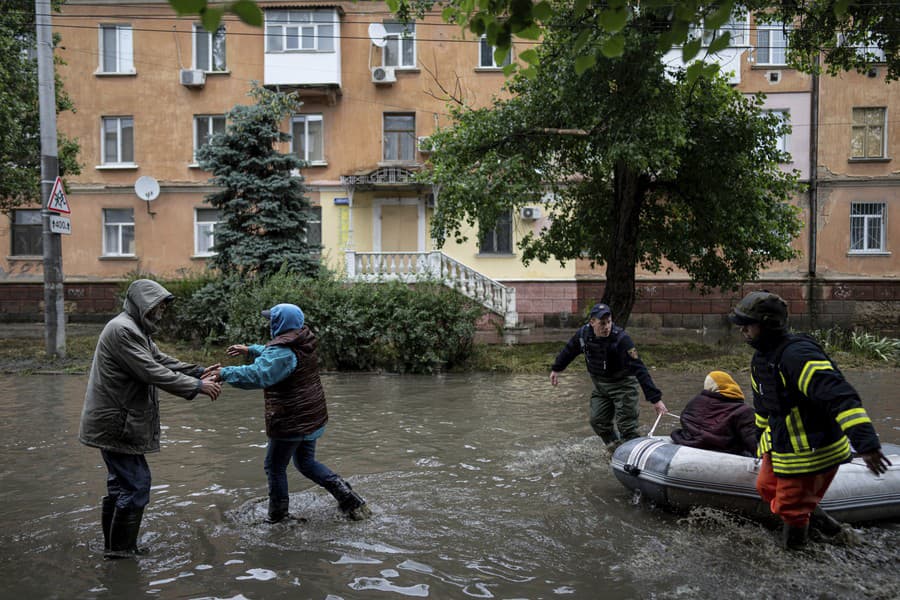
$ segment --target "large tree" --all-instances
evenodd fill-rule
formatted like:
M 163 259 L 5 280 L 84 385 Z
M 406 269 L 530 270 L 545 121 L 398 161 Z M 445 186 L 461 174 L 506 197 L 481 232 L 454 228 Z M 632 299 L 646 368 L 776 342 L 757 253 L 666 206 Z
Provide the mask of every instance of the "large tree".
M 459 105 L 453 109 L 455 124 L 432 135 L 431 169 L 423 176 L 440 190 L 431 234 L 439 242 L 449 237 L 463 242 L 467 226 L 489 231 L 503 212 L 546 199 L 550 224 L 537 235 L 529 234 L 518 242 L 524 261 L 568 261 L 585 257 L 606 268 L 607 282 L 603 298 L 621 321 L 626 323 L 634 302 L 636 265 L 659 271 L 667 261 L 687 272 L 700 289 L 734 287 L 757 276 L 763 265 L 795 256 L 789 242 L 800 232 L 799 210 L 788 202 L 798 189 L 797 174 L 782 173 L 778 165 L 788 159 L 777 149 L 776 138 L 786 127 L 761 109 L 761 98 L 747 98 L 716 77 L 701 76 L 688 83 L 684 72 L 666 72 L 656 42 L 657 20 L 649 13 L 631 20 L 623 32 L 627 40 L 621 58 L 600 58 L 592 69 L 577 73 L 572 59 L 578 30 L 571 27 L 578 17 L 571 11 L 561 11 L 546 31 L 535 78 L 519 75 L 510 82 L 512 97 L 476 111 Z
M 40 202 L 40 120 L 36 50 L 35 0 L 4 0 L 0 5 L 0 209 L 5 211 L 20 205 Z M 58 140 L 59 171 L 61 175 L 80 173 L 77 161 L 78 143 L 60 134 Z M 57 75 L 55 83 L 57 111 L 73 110 L 73 106 Z M 52 4 L 57 10 L 61 2 L 57 1 Z
M 686 62 L 701 52 L 699 29 L 709 35 L 719 31 L 722 47 L 727 45 L 730 32 L 726 29 L 730 15 L 736 11 L 766 13 L 769 20 L 791 24 L 792 65 L 806 71 L 818 70 L 818 56 L 823 53 L 830 73 L 853 69 L 863 70 L 880 61 L 873 49 L 883 51 L 889 81 L 900 77 L 900 11 L 895 0 L 714 0 L 705 2 L 697 0 L 568 0 L 564 10 L 573 16 L 572 26 L 576 32 L 573 59 L 580 69 L 590 68 L 600 56 L 613 57 L 622 55 L 627 37 L 624 32 L 626 22 L 636 13 L 655 13 L 660 19 L 655 33 L 659 49 L 665 51 L 681 45 Z M 385 0 L 389 9 L 402 19 L 420 18 L 428 11 L 439 9 L 446 22 L 456 23 L 477 35 L 485 34 L 489 42 L 497 48 L 498 63 L 506 56 L 514 38 L 539 41 L 548 25 L 559 14 L 560 6 L 552 0 Z M 207 30 L 216 31 L 224 12 L 232 12 L 247 23 L 260 26 L 264 20 L 255 0 L 239 0 L 221 5 L 212 5 L 206 0 L 168 0 L 180 14 L 199 14 Z M 527 70 L 532 73 L 538 54 L 526 50 L 522 58 L 531 65 Z M 690 80 L 701 73 L 696 70 L 689 73 Z M 858 52 L 859 47 L 871 50 Z
M 211 172 L 213 176 L 210 181 L 223 189 L 208 196 L 207 201 L 223 213 L 222 221 L 216 226 L 213 264 L 222 274 L 265 275 L 276 272 L 284 265 L 288 271 L 312 276 L 318 272 L 318 247 L 311 247 L 307 240 L 307 229 L 311 214 L 304 179 L 298 172 L 306 163 L 295 155 L 278 152 L 274 144 L 289 141 L 289 135 L 280 130 L 285 118 L 299 110 L 301 104 L 296 94 L 276 92 L 254 84 L 249 94 L 257 101 L 251 105 L 237 105 L 225 115 L 228 121 L 225 133 L 213 135 L 209 143 L 198 149 L 198 162 L 202 168 Z

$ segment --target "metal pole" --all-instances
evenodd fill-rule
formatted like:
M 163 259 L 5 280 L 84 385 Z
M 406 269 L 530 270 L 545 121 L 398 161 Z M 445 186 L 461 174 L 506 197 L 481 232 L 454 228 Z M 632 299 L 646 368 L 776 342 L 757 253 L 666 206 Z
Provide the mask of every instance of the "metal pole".
M 47 354 L 51 356 L 64 357 L 66 349 L 65 318 L 63 299 L 63 281 L 61 249 L 61 235 L 50 231 L 50 212 L 47 208 L 53 185 L 58 174 L 58 161 L 55 90 L 51 12 L 50 0 L 35 0 L 35 4 L 41 147 L 41 177 L 44 302 L 45 345 Z

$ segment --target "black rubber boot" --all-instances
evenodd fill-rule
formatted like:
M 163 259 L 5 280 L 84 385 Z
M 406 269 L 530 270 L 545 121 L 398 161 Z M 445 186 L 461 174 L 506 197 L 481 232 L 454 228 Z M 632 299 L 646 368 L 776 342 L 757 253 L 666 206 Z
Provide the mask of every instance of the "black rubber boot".
M 833 537 L 842 532 L 842 526 L 840 522 L 835 519 L 820 507 L 816 507 L 810 517 L 810 528 L 819 532 L 828 537 Z
M 289 498 L 274 498 L 270 497 L 268 505 L 268 516 L 266 522 L 272 524 L 280 522 L 289 516 Z
M 323 486 L 328 492 L 332 494 L 337 501 L 341 511 L 350 518 L 354 520 L 362 520 L 371 516 L 371 511 L 363 498 L 353 491 L 349 483 L 344 480 L 341 477 L 337 476 L 327 480 Z
M 101 522 L 104 540 L 104 551 L 108 551 L 110 548 L 110 531 L 117 498 L 118 497 L 109 495 L 102 498 L 102 513 Z
M 797 550 L 802 548 L 806 545 L 808 538 L 808 524 L 801 527 L 794 527 L 784 524 L 782 532 L 782 548 L 789 550 Z
M 105 558 L 112 559 L 129 558 L 146 554 L 149 550 L 137 547 L 137 540 L 143 514 L 144 508 L 124 508 L 115 507 L 110 526 L 109 539 L 109 547 L 104 554 Z

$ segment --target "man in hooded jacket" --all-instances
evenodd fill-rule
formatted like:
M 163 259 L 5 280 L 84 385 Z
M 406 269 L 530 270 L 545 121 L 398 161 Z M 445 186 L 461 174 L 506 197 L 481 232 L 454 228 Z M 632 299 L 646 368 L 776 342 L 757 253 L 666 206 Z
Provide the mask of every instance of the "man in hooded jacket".
M 122 558 L 147 552 L 137 547 L 137 539 L 144 510 L 149 501 L 151 474 L 144 454 L 160 450 L 160 420 L 158 388 L 189 400 L 199 393 L 216 400 L 222 386 L 211 378 L 214 367 L 205 368 L 182 362 L 161 352 L 152 339 L 165 307 L 175 299 L 162 285 L 150 279 L 134 280 L 127 290 L 122 312 L 107 323 L 99 337 L 93 359 L 80 422 L 79 440 L 84 444 L 99 449 L 108 470 L 106 495 L 102 500 L 102 523 L 105 557 Z
M 229 356 L 245 355 L 254 358 L 253 364 L 221 368 L 216 372 L 217 379 L 243 389 L 264 389 L 266 431 L 268 442 L 264 466 L 268 481 L 268 523 L 278 523 L 289 516 L 289 501 L 287 467 L 291 460 L 302 475 L 327 490 L 337 500 L 340 510 L 351 519 L 362 520 L 371 514 L 369 507 L 344 479 L 315 458 L 317 440 L 323 435 L 328 418 L 325 396 L 319 375 L 317 352 L 318 340 L 305 322 L 305 316 L 297 305 L 281 303 L 262 313 L 270 322 L 271 341 L 264 345 L 231 345 L 226 351 Z

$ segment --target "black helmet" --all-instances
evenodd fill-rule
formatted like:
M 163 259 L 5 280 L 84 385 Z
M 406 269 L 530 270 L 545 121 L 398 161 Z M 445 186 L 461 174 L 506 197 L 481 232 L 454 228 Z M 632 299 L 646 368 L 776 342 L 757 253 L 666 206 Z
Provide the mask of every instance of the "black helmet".
M 784 329 L 787 324 L 787 303 L 779 295 L 764 290 L 749 293 L 732 310 L 728 317 L 731 322 L 740 325 L 746 325 L 757 323 L 768 329 Z

